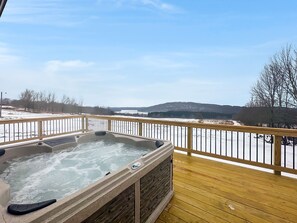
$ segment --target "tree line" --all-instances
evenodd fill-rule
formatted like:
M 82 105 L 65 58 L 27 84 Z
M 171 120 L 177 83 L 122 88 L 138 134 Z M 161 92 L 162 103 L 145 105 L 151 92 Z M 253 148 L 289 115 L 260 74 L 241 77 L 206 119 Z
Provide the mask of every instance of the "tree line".
M 180 118 L 199 119 L 224 119 L 224 120 L 228 119 L 232 119 L 233 115 L 233 114 L 224 113 L 210 112 L 202 112 L 184 111 L 167 111 L 165 112 L 152 112 L 148 113 L 148 117 L 159 118 Z
M 264 67 L 259 78 L 255 84 L 251 89 L 251 98 L 247 105 L 236 117 L 237 119 L 242 121 L 246 124 L 255 125 L 262 125 L 264 124 L 270 127 L 281 127 L 292 128 L 297 126 L 297 71 L 297 48 L 295 48 L 291 45 L 288 45 L 275 54 Z
M 97 106 L 93 107 L 89 106 L 83 106 L 83 100 L 78 101 L 74 98 L 70 98 L 69 96 L 63 95 L 61 99 L 59 100 L 56 94 L 51 92 L 47 93 L 42 91 L 36 91 L 27 89 L 19 94 L 19 99 L 10 101 L 6 104 L 16 107 L 23 108 L 27 111 L 36 112 L 62 113 L 66 113 L 79 114 L 83 113 L 96 114 L 104 114 L 109 115 L 114 113 L 108 108 L 101 107 Z

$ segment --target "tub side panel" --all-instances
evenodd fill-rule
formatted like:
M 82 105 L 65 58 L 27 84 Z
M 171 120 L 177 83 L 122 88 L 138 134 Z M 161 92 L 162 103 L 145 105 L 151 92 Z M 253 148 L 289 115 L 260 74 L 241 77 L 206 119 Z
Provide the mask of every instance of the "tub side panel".
M 82 223 L 93 223 L 114 222 L 131 223 L 135 221 L 135 213 L 134 209 L 135 205 L 135 187 L 136 186 L 132 185 L 116 197 L 106 204 L 91 216 Z
M 1 204 L 4 208 L 9 201 L 10 199 L 10 185 L 6 183 L 0 179 L 0 206 Z
M 140 222 L 145 222 L 155 210 L 157 207 L 170 191 L 171 187 L 171 157 L 169 157 L 156 167 L 145 176 L 141 178 L 140 183 L 140 208 L 141 208 L 140 212 L 141 218 Z

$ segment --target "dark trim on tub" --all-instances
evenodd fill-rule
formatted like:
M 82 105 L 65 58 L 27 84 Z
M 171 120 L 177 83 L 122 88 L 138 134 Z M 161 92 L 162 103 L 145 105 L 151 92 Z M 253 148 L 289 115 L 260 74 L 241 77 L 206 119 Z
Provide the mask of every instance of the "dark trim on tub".
M 155 146 L 158 148 L 162 146 L 163 144 L 164 146 L 164 142 L 162 141 L 158 140 L 155 142 Z
M 0 156 L 3 156 L 5 154 L 5 150 L 4 149 L 0 149 Z
M 106 135 L 106 131 L 96 131 L 95 134 L 97 136 L 105 136 Z
M 49 200 L 32 204 L 12 204 L 7 207 L 7 212 L 13 215 L 22 215 L 33 212 L 34 211 L 39 210 L 48 206 L 56 202 L 56 199 L 53 199 Z

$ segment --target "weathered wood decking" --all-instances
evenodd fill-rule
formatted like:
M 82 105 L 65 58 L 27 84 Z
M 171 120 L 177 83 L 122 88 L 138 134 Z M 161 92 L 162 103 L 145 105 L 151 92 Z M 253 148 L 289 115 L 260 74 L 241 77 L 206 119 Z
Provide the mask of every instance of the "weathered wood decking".
M 275 222 L 279 223 L 284 222 L 297 222 L 297 179 L 293 179 L 259 171 L 194 157 L 190 157 L 182 154 L 174 153 L 174 187 L 175 193 L 173 199 L 162 213 L 157 221 L 158 223 L 171 222 L 213 222 L 217 223 L 224 222 Z

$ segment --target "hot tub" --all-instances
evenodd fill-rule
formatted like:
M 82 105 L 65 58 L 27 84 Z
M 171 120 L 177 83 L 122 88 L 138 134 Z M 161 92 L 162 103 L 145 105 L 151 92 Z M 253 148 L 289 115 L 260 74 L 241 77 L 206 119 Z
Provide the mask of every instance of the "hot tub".
M 170 142 L 102 131 L 73 136 L 62 137 L 31 144 L 5 149 L 5 153 L 0 154 L 0 207 L 0 222 L 12 223 L 41 222 L 134 222 L 154 222 L 170 200 L 173 194 L 172 177 L 172 156 L 174 148 Z M 18 175 L 22 175 L 22 167 L 17 164 L 27 166 L 31 164 L 38 170 L 42 168 L 35 164 L 36 159 L 39 163 L 43 160 L 47 161 L 53 159 L 53 168 L 60 165 L 62 161 L 67 163 L 61 169 L 65 171 L 70 171 L 74 168 L 81 168 L 87 164 L 87 171 L 82 173 L 96 176 L 89 181 L 77 177 L 77 181 L 84 187 L 79 189 L 75 181 L 76 175 L 66 174 L 65 176 L 57 170 L 46 167 L 42 175 L 34 173 L 30 177 L 35 178 L 29 186 L 31 192 L 18 193 L 27 185 L 20 186 L 14 179 L 9 178 L 14 169 L 20 168 Z M 91 153 L 91 156 L 71 166 L 74 159 L 57 159 L 56 156 L 75 156 L 82 160 L 87 153 Z M 101 151 L 103 159 L 108 165 L 98 166 L 92 157 L 101 156 Z M 46 185 L 48 190 L 35 188 L 36 178 L 41 182 L 42 186 Z M 70 191 L 63 192 L 69 176 Z M 108 162 L 118 155 L 117 160 L 112 164 Z M 117 145 L 116 151 L 111 150 L 111 145 Z M 50 180 L 44 184 L 43 180 L 48 176 Z M 117 154 L 120 150 L 128 155 Z M 106 157 L 105 153 L 111 153 L 110 157 Z M 84 145 L 93 145 L 91 149 Z M 58 180 L 53 179 L 54 174 Z M 108 146 L 104 149 L 102 145 Z M 58 189 L 54 185 L 59 185 Z

